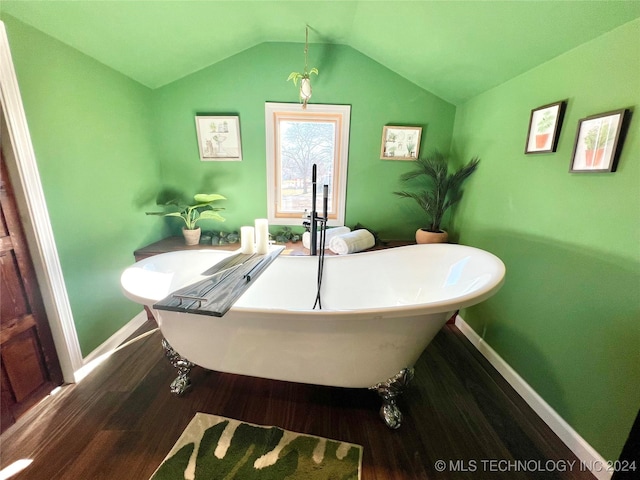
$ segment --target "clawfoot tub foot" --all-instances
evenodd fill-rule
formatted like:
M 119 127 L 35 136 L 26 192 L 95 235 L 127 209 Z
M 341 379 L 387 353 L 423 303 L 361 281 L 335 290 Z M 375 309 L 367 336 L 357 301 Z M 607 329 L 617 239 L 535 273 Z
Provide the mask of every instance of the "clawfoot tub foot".
M 380 416 L 388 427 L 392 429 L 398 429 L 401 425 L 403 416 L 398 407 L 396 401 L 397 397 L 401 394 L 403 390 L 414 377 L 414 368 L 405 368 L 393 377 L 386 381 L 370 387 L 371 390 L 376 390 L 383 400 L 383 404 L 380 410 Z
M 170 392 L 178 396 L 183 394 L 191 385 L 189 374 L 194 365 L 194 364 L 183 357 L 173 349 L 166 339 L 162 338 L 162 345 L 165 351 L 165 355 L 166 357 L 178 372 L 178 377 L 171 382 L 170 387 Z

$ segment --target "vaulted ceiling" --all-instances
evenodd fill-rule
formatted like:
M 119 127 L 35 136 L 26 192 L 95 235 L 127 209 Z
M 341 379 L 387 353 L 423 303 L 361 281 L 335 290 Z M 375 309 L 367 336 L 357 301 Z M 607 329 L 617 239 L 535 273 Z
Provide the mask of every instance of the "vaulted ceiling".
M 306 24 L 310 26 L 310 43 L 335 43 L 348 45 L 451 103 L 459 104 L 540 64 L 640 16 L 640 0 L 581 1 L 404 1 L 400 0 L 322 1 L 293 0 L 283 1 L 213 1 L 174 0 L 102 1 L 98 0 L 48 1 L 0 0 L 0 13 L 11 15 L 151 88 L 162 86 L 263 42 L 304 42 Z M 300 69 L 301 58 L 292 59 L 292 70 Z

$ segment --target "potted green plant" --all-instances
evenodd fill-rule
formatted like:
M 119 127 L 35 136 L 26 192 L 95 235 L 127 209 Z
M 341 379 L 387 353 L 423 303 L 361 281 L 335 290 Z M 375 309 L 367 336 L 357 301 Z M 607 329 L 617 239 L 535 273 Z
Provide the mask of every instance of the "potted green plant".
M 307 67 L 306 64 L 303 73 L 295 72 L 291 72 L 291 73 L 286 81 L 293 80 L 295 86 L 300 80 L 300 85 L 299 94 L 300 100 L 303 105 L 305 109 L 308 102 L 312 95 L 312 89 L 310 79 L 310 74 L 314 74 L 318 75 L 318 71 L 315 67 L 307 71 Z
M 217 212 L 224 209 L 223 207 L 214 207 L 213 203 L 219 200 L 226 200 L 226 197 L 218 194 L 196 194 L 193 198 L 193 202 L 187 203 L 183 201 L 180 194 L 165 191 L 160 193 L 157 204 L 164 206 L 169 211 L 159 212 L 146 212 L 147 215 L 158 215 L 181 218 L 185 224 L 182 230 L 187 245 L 195 245 L 199 243 L 201 229 L 196 224 L 202 220 L 213 220 L 222 222 L 226 220 Z
M 589 129 L 584 139 L 585 149 L 585 155 L 586 165 L 590 167 L 597 166 L 601 163 L 606 145 L 611 136 L 608 122 L 595 126 Z
M 441 229 L 441 224 L 446 211 L 461 199 L 463 193 L 461 188 L 466 179 L 477 169 L 480 159 L 475 156 L 465 165 L 453 172 L 449 173 L 449 163 L 446 157 L 436 150 L 431 154 L 416 160 L 416 168 L 401 175 L 401 181 L 415 184 L 418 180 L 421 188 L 417 191 L 401 191 L 393 193 L 401 197 L 414 199 L 426 214 L 428 221 L 427 227 L 418 229 L 416 233 L 416 243 L 442 243 L 447 241 L 448 237 L 447 232 Z
M 537 124 L 536 135 L 536 148 L 540 149 L 544 147 L 547 143 L 551 134 L 550 130 L 553 124 L 554 120 L 554 115 L 548 110 L 546 110 L 540 119 Z
M 319 75 L 318 69 L 314 67 L 315 68 L 308 69 L 308 31 L 309 27 L 307 25 L 306 30 L 306 36 L 304 53 L 305 59 L 304 69 L 302 73 L 298 72 L 291 72 L 286 81 L 292 80 L 295 86 L 297 86 L 297 82 L 300 81 L 299 96 L 300 100 L 303 105 L 302 108 L 306 109 L 307 104 L 312 95 L 312 91 L 310 79 L 311 74 Z

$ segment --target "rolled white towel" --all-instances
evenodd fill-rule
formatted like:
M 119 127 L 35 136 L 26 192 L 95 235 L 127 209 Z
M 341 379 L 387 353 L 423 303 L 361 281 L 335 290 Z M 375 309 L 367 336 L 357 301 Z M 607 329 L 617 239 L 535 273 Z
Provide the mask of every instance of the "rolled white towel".
M 340 255 L 359 252 L 375 246 L 375 238 L 367 229 L 360 229 L 349 233 L 333 237 L 329 245 L 330 250 L 335 253 Z
M 329 244 L 332 238 L 336 236 L 345 234 L 351 232 L 350 227 L 342 226 L 328 229 L 326 231 L 325 248 L 329 248 Z M 310 250 L 310 232 L 304 232 L 302 237 L 303 247 Z M 317 245 L 319 249 L 320 243 L 320 231 L 317 234 Z

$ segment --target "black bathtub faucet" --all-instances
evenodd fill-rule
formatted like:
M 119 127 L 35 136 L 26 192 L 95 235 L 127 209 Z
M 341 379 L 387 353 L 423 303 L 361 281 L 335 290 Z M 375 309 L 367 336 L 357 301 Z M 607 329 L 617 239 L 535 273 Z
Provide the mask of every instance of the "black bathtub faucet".
M 316 209 L 317 187 L 317 165 L 313 163 L 312 170 L 312 198 L 311 213 L 303 223 L 304 227 L 310 229 L 310 256 L 318 256 L 317 291 L 313 310 L 317 307 L 322 309 L 321 298 L 321 289 L 323 274 L 326 237 L 326 226 L 328 218 L 328 184 L 323 185 L 323 216 L 318 216 Z M 320 230 L 320 237 L 318 240 L 318 227 Z M 320 248 L 320 252 L 318 255 L 318 242 Z
M 323 185 L 323 215 L 319 217 L 316 210 L 317 188 L 317 165 L 313 163 L 312 170 L 312 198 L 311 213 L 307 215 L 307 209 L 303 218 L 303 225 L 306 230 L 310 232 L 310 255 L 314 256 L 318 255 L 318 232 L 320 232 L 320 237 L 321 249 L 324 250 L 325 245 L 324 239 L 325 237 L 326 225 L 328 218 L 328 184 Z

